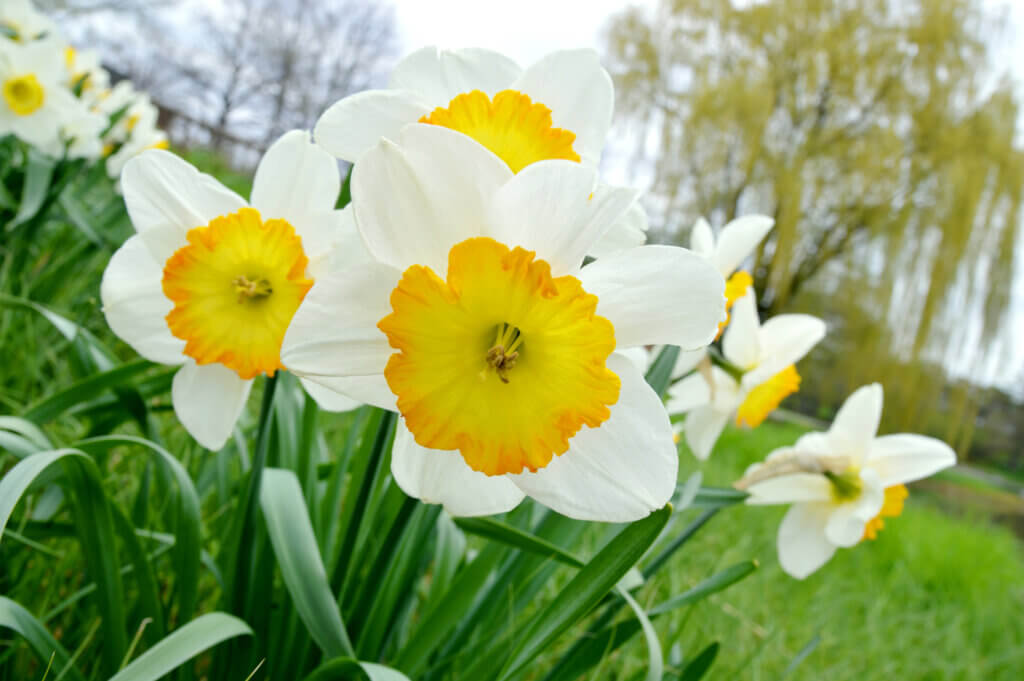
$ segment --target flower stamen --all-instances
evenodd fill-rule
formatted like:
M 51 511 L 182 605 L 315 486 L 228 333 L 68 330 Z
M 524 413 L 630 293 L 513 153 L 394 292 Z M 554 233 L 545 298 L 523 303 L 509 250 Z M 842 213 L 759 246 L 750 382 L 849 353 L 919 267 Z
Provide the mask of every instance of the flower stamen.
M 251 277 L 240 275 L 233 280 L 233 285 L 238 296 L 238 302 L 242 303 L 248 300 L 256 301 L 268 297 L 273 293 L 273 289 L 269 281 L 265 278 Z

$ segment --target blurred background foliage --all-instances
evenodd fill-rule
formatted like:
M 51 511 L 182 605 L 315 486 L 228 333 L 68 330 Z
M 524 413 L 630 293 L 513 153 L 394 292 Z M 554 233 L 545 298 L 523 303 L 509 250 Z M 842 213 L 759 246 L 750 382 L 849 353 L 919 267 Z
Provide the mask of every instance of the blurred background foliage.
M 1008 386 L 1007 368 L 1019 359 L 1020 346 L 1011 330 L 1024 183 L 1024 153 L 1014 144 L 1020 113 L 1019 97 L 996 53 L 999 18 L 976 0 L 776 0 L 754 3 L 725 0 L 683 0 L 630 9 L 613 18 L 607 34 L 607 64 L 616 82 L 618 111 L 640 142 L 634 162 L 651 170 L 650 209 L 657 238 L 686 245 L 693 220 L 703 214 L 719 225 L 743 213 L 760 212 L 774 217 L 777 225 L 757 253 L 753 273 L 763 315 L 796 310 L 824 316 L 830 327 L 825 344 L 806 360 L 800 398 L 792 403 L 812 414 L 826 416 L 852 388 L 876 379 L 887 387 L 887 428 L 928 432 L 953 443 L 962 458 L 976 456 L 1019 468 L 1018 443 L 1024 433 L 1019 391 L 1011 396 L 989 386 L 997 379 Z

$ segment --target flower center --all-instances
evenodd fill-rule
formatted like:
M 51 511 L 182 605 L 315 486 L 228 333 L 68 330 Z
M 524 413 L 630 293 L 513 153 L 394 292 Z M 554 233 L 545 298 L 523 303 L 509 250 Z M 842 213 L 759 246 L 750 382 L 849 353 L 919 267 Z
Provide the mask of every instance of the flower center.
M 538 102 L 532 102 L 531 97 L 514 90 L 505 90 L 496 94 L 492 100 L 483 91 L 476 90 L 456 96 L 446 108 L 440 107 L 421 118 L 419 122 L 443 126 L 470 136 L 503 160 L 516 173 L 529 164 L 542 160 L 561 159 L 580 162 L 580 156 L 572 149 L 576 136 L 573 132 L 552 126 L 551 109 Z
M 45 99 L 45 91 L 34 74 L 28 74 L 6 80 L 3 86 L 3 95 L 6 102 L 11 111 L 20 116 L 27 116 L 33 114 L 43 106 Z
M 880 530 L 884 528 L 884 517 L 898 517 L 903 512 L 904 502 L 909 494 L 905 485 L 899 484 L 885 489 L 883 505 L 878 515 L 866 523 L 863 538 L 874 540 Z
M 291 319 L 313 282 L 305 276 L 308 260 L 303 250 L 301 240 L 289 223 L 281 219 L 263 220 L 256 209 L 244 208 L 235 213 L 217 218 L 208 225 L 189 230 L 187 237 L 189 243 L 174 253 L 166 262 L 163 275 L 163 291 L 175 305 L 166 319 L 173 336 L 186 341 L 185 353 L 200 364 L 221 363 L 235 371 L 245 380 L 262 373 L 271 375 L 281 367 L 280 346 Z
M 832 489 L 834 500 L 838 503 L 855 500 L 861 495 L 863 488 L 863 483 L 858 469 L 854 468 L 850 468 L 843 472 L 837 473 L 827 470 L 823 473 L 832 485 Z
M 788 396 L 798 391 L 801 379 L 794 366 L 790 365 L 750 391 L 737 410 L 736 425 L 746 425 L 752 428 L 760 425 L 775 408 Z
M 621 380 L 605 364 L 615 347 L 614 328 L 608 320 L 595 314 L 597 297 L 586 292 L 574 276 L 551 277 L 549 264 L 522 248 L 511 249 L 487 237 L 464 240 L 450 250 L 446 281 L 425 266 L 408 267 L 391 296 L 392 312 L 377 324 L 397 351 L 389 359 L 384 373 L 409 430 L 421 446 L 442 450 L 459 450 L 470 468 L 491 475 L 537 470 L 568 449 L 569 439 L 584 426 L 597 427 L 611 416 L 608 407 L 618 401 Z

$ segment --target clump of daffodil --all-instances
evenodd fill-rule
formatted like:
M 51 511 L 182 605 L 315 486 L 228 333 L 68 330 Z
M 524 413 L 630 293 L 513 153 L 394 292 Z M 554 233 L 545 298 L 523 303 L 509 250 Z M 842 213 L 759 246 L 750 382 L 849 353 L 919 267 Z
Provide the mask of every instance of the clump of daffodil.
M 307 132 L 291 131 L 271 146 L 259 164 L 254 181 L 251 205 L 177 156 L 161 150 L 148 150 L 127 163 L 122 178 L 126 206 L 137 233 L 114 254 L 104 274 L 101 290 L 104 312 L 112 330 L 148 360 L 181 367 L 173 381 L 172 398 L 176 416 L 197 441 L 212 450 L 225 444 L 246 402 L 254 377 L 282 370 L 280 345 L 293 315 L 314 282 L 325 273 L 332 250 L 338 247 L 337 263 L 361 250 L 349 215 L 333 209 L 341 185 L 336 160 L 311 142 Z M 314 384 L 309 389 L 325 409 L 344 410 L 356 404 Z
M 804 435 L 791 447 L 775 450 L 764 462 L 751 466 L 736 486 L 750 493 L 746 503 L 754 505 L 793 504 L 780 525 L 777 542 L 780 565 L 790 575 L 802 580 L 825 564 L 839 548 L 852 547 L 864 539 L 873 539 L 884 526 L 884 518 L 900 516 L 907 493 L 905 484 L 931 475 L 955 463 L 955 454 L 949 446 L 937 439 L 913 434 L 876 435 L 881 415 L 883 393 L 881 385 L 872 384 L 856 390 L 841 407 L 828 431 Z
M 30 0 L 4 0 L 0 5 L 0 37 L 19 43 L 27 43 L 44 38 L 53 37 L 57 32 L 56 25 L 48 16 L 37 10 Z
M 11 134 L 23 141 L 45 151 L 61 147 L 61 129 L 73 116 L 86 111 L 63 81 L 64 67 L 59 44 L 51 39 L 23 42 L 17 42 L 0 36 L 0 136 Z
M 695 348 L 711 341 L 724 314 L 724 279 L 706 260 L 681 247 L 643 246 L 619 251 L 584 266 L 585 255 L 634 205 L 634 191 L 599 186 L 594 168 L 567 159 L 538 161 L 516 172 L 504 160 L 468 136 L 443 126 L 412 123 L 359 156 L 351 179 L 356 225 L 374 262 L 333 272 L 314 283 L 286 333 L 281 358 L 291 371 L 348 396 L 402 414 L 392 454 L 392 475 L 405 492 L 461 516 L 507 512 L 528 495 L 562 514 L 584 519 L 631 521 L 663 506 L 674 492 L 678 462 L 669 418 L 658 396 L 620 350 L 668 341 Z
M 612 120 L 614 101 L 613 82 L 593 49 L 561 50 L 552 53 L 525 69 L 498 52 L 477 48 L 448 50 L 427 46 L 405 57 L 393 70 L 387 88 L 356 93 L 337 102 L 322 115 L 314 130 L 316 141 L 339 158 L 354 163 L 383 137 L 394 140 L 404 125 L 419 122 L 443 127 L 468 135 L 495 155 L 515 173 L 538 161 L 560 159 L 597 167 Z M 597 257 L 646 242 L 646 213 L 636 204 L 620 217 L 616 224 L 591 245 L 589 255 Z
M 705 362 L 700 369 L 673 385 L 669 390 L 668 410 L 672 414 L 687 414 L 681 430 L 689 447 L 698 458 L 706 460 L 726 424 L 733 418 L 737 425 L 757 427 L 787 396 L 799 390 L 800 378 L 794 365 L 824 337 L 826 329 L 824 322 L 816 317 L 803 314 L 780 314 L 760 325 L 754 291 L 751 287 L 733 306 L 731 321 L 722 338 L 723 361 L 713 366 Z

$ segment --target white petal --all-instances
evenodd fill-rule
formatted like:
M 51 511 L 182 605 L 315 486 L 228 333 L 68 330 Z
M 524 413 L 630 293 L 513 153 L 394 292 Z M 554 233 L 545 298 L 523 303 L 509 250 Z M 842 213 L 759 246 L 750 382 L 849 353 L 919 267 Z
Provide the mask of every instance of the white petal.
M 303 250 L 309 261 L 307 265 L 307 274 L 314 279 L 323 276 L 339 263 L 365 264 L 375 262 L 363 244 L 356 228 L 350 207 L 343 211 L 332 210 L 324 213 L 308 213 L 295 216 L 289 221 L 301 237 Z
M 579 276 L 586 291 L 598 297 L 597 313 L 611 321 L 615 328 L 617 348 L 651 344 L 673 344 L 689 349 L 705 346 L 715 338 L 718 323 L 725 319 L 724 280 L 710 263 L 687 249 L 670 246 L 642 246 L 602 258 L 583 268 Z
M 604 186 L 595 188 L 596 172 L 592 169 L 574 162 L 557 160 L 537 162 L 523 169 L 497 192 L 491 205 L 487 235 L 510 247 L 519 246 L 536 252 L 538 257 L 549 263 L 555 276 L 576 271 L 600 237 L 622 218 L 636 199 L 636 193 L 633 189 Z
M 880 512 L 884 502 L 884 490 L 876 473 L 869 469 L 861 470 L 861 480 L 863 488 L 859 497 L 853 501 L 847 502 L 833 508 L 825 528 L 825 535 L 829 542 L 841 547 L 850 547 L 856 545 L 863 537 L 866 524 Z
M 385 265 L 375 263 L 342 271 L 336 270 L 316 280 L 296 312 L 286 332 L 281 351 L 282 363 L 296 374 L 315 379 L 319 376 L 345 377 L 381 375 L 392 352 L 385 335 L 376 326 L 377 322 L 391 312 L 389 298 L 400 276 L 397 271 Z
M 759 340 L 759 323 L 755 297 L 753 289 L 749 288 L 745 295 L 736 300 L 731 309 L 730 322 L 724 333 L 722 341 L 723 353 L 728 360 L 742 369 L 748 369 L 756 366 L 762 355 Z
M 584 162 L 594 166 L 598 163 L 612 119 L 614 100 L 612 80 L 600 63 L 597 52 L 592 49 L 556 50 L 528 68 L 512 87 L 551 109 L 553 125 L 573 132 L 576 136 L 574 148 Z
M 698 460 L 707 460 L 730 417 L 730 413 L 716 409 L 710 404 L 695 409 L 687 415 L 684 430 L 685 439 L 688 446 Z
M 711 389 L 703 375 L 699 373 L 694 373 L 679 381 L 670 387 L 668 393 L 667 411 L 671 414 L 681 414 L 711 403 Z
M 883 488 L 914 481 L 927 477 L 945 468 L 955 465 L 956 457 L 954 452 L 945 442 L 929 437 L 913 434 L 896 434 L 878 437 L 871 443 L 866 466 L 874 470 L 879 476 Z
M 362 403 L 346 396 L 345 395 L 306 378 L 299 378 L 300 382 L 303 388 L 316 402 L 319 407 L 325 411 L 332 412 L 345 412 L 358 408 Z
M 810 473 L 794 473 L 766 479 L 750 485 L 747 490 L 751 495 L 745 502 L 751 505 L 762 505 L 785 504 L 797 502 L 829 502 L 832 498 L 832 490 L 831 483 L 822 475 Z
M 774 225 L 774 219 L 761 215 L 749 215 L 737 218 L 726 225 L 719 236 L 715 251 L 715 258 L 720 271 L 724 277 L 729 277 L 739 266 L 757 247 L 760 242 Z
M 761 355 L 758 366 L 743 377 L 744 386 L 751 388 L 764 382 L 788 366 L 794 364 L 803 357 L 825 336 L 826 328 L 824 321 L 814 316 L 803 314 L 787 314 L 774 317 L 766 321 L 761 327 L 758 335 Z
M 186 243 L 185 234 L 193 228 L 206 225 L 214 218 L 236 212 L 247 204 L 243 199 L 224 187 L 213 177 L 201 173 L 188 163 L 175 155 L 162 150 L 148 150 L 128 162 L 120 176 L 126 205 L 135 229 L 143 238 L 157 262 L 163 263 L 179 248 Z
M 176 415 L 187 431 L 204 447 L 211 450 L 219 450 L 227 441 L 246 403 L 253 381 L 241 379 L 236 372 L 220 364 L 209 364 L 200 366 L 190 359 L 175 375 L 172 385 L 172 401 Z
M 643 245 L 646 241 L 649 226 L 646 213 L 639 201 L 633 203 L 620 220 L 615 224 L 592 246 L 588 255 L 595 258 L 600 258 L 619 251 Z
M 304 240 L 306 236 L 294 221 L 294 217 L 314 213 L 330 213 L 336 205 L 340 190 L 341 182 L 337 160 L 320 147 L 313 143 L 309 133 L 303 130 L 293 130 L 283 135 L 269 147 L 260 162 L 255 175 L 251 196 L 251 205 L 260 212 L 263 220 L 278 218 L 288 220 Z
M 152 361 L 165 364 L 181 364 L 186 358 L 183 353 L 185 342 L 172 335 L 165 319 L 173 307 L 172 301 L 165 296 L 162 289 L 162 266 L 156 263 L 140 236 L 136 235 L 129 238 L 113 255 L 104 273 L 100 291 L 105 317 L 115 334 L 130 345 L 142 356 Z
M 505 476 L 489 476 L 471 469 L 458 452 L 428 449 L 418 445 L 402 420 L 398 425 L 392 455 L 391 471 L 398 485 L 405 493 L 426 503 L 443 504 L 445 511 L 454 516 L 477 516 L 504 513 L 516 507 L 524 497 L 523 492 Z
M 367 249 L 355 224 L 353 206 L 350 204 L 342 210 L 324 214 L 304 215 L 299 220 L 303 226 L 303 247 L 309 259 L 308 272 L 314 279 L 325 276 L 331 272 L 345 271 L 351 268 L 375 263 L 376 261 Z
M 827 504 L 795 504 L 785 515 L 780 525 L 777 541 L 778 556 L 782 569 L 790 575 L 798 579 L 804 579 L 829 561 L 838 548 L 825 538 L 824 530 L 830 508 Z
M 619 401 L 611 407 L 611 417 L 597 428 L 584 428 L 570 440 L 569 450 L 535 473 L 507 476 L 530 496 L 563 515 L 583 520 L 627 522 L 642 518 L 665 505 L 673 494 L 677 478 L 678 460 L 671 424 L 659 398 L 628 360 L 613 354 L 608 361 L 608 367 L 621 377 L 622 385 Z
M 403 271 L 412 264 L 427 265 L 444 278 L 448 255 L 452 246 L 471 237 L 480 236 L 485 224 L 486 206 L 500 187 L 513 176 L 508 166 L 495 155 L 469 137 L 440 126 L 413 124 L 403 129 L 397 144 L 385 139 L 364 155 L 354 167 L 352 178 L 352 194 L 358 228 L 370 252 L 379 260 Z
M 872 441 L 875 437 L 880 422 L 883 398 L 883 393 L 881 385 L 874 383 L 860 388 L 850 395 L 840 408 L 828 432 L 828 436 L 836 453 L 840 453 L 853 457 L 855 465 L 860 465 L 867 456 Z
M 692 228 L 690 236 L 690 249 L 704 257 L 710 259 L 714 257 L 715 249 L 715 241 L 711 227 L 704 217 L 699 217 Z
M 682 377 L 694 370 L 707 354 L 707 347 L 700 347 L 692 350 L 686 350 L 680 349 L 676 363 L 673 368 L 671 376 L 674 379 Z
M 642 347 L 635 347 L 615 351 L 620 355 L 630 360 L 639 372 L 644 373 L 648 370 L 652 357 L 651 353 L 646 349 Z
M 417 93 L 431 107 L 446 107 L 456 95 L 480 90 L 491 96 L 502 90 L 507 89 L 521 73 L 520 67 L 507 57 L 491 50 L 475 48 L 447 50 L 426 46 L 402 59 L 392 72 L 388 87 L 395 89 L 403 89 Z
M 414 92 L 402 90 L 369 90 L 345 97 L 327 109 L 316 124 L 314 134 L 317 143 L 336 157 L 354 163 L 383 137 L 396 139 L 403 126 L 416 121 L 432 109 Z
M 344 377 L 322 376 L 317 375 L 309 376 L 302 376 L 305 385 L 315 384 L 338 395 L 340 399 L 330 403 L 339 405 L 343 404 L 340 400 L 348 400 L 360 404 L 365 404 L 392 411 L 397 411 L 396 397 L 391 391 L 383 374 Z M 323 395 L 314 390 L 309 391 L 322 407 L 331 411 L 320 399 Z

